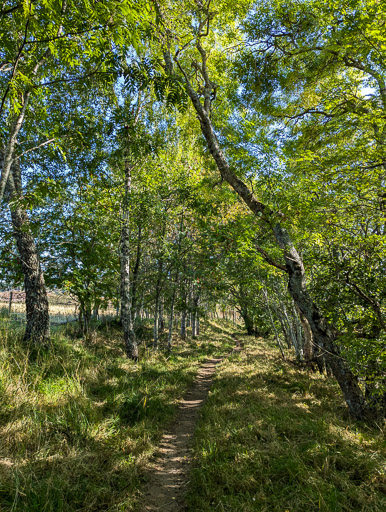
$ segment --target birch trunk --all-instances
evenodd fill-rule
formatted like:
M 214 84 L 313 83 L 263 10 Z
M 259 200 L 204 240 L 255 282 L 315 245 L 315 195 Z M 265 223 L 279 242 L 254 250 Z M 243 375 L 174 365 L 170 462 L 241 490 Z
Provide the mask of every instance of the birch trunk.
M 186 340 L 186 310 L 184 309 L 181 313 L 181 323 L 180 332 L 180 336 L 182 340 Z
M 123 331 L 126 354 L 131 359 L 138 360 L 138 348 L 133 327 L 130 291 L 130 205 L 131 183 L 131 168 L 129 162 L 125 160 L 124 194 L 124 198 L 122 208 L 122 220 L 120 252 L 121 304 L 121 320 Z
M 138 281 L 142 250 L 141 251 L 142 235 L 142 227 L 140 222 L 138 228 L 137 244 L 136 259 L 134 265 L 132 276 L 131 289 L 131 305 L 132 317 L 133 329 L 136 324 L 136 320 L 139 314 L 140 305 L 138 308 L 137 305 L 138 300 L 137 293 Z
M 370 418 L 373 414 L 366 403 L 365 398 L 356 378 L 345 361 L 341 356 L 336 343 L 336 332 L 328 323 L 317 306 L 312 300 L 306 288 L 305 273 L 303 263 L 286 230 L 277 223 L 273 230 L 274 237 L 277 243 L 282 249 L 285 262 L 285 266 L 276 262 L 262 249 L 262 253 L 268 263 L 287 272 L 288 276 L 288 288 L 292 298 L 309 322 L 315 342 L 323 353 L 341 389 L 352 416 L 359 419 Z M 222 177 L 236 192 L 242 199 L 255 216 L 267 218 L 270 225 L 280 216 L 256 198 L 254 194 L 230 167 L 226 158 L 221 149 L 210 118 L 211 96 L 214 87 L 208 76 L 206 63 L 207 55 L 198 40 L 197 48 L 201 55 L 204 80 L 203 94 L 204 98 L 204 105 L 193 88 L 188 76 L 180 66 L 186 82 L 187 92 L 196 111 L 200 124 L 202 133 L 207 143 L 210 152 Z
M 168 329 L 168 350 L 170 351 L 172 347 L 172 337 L 173 329 L 174 309 L 175 298 L 176 290 L 174 285 L 171 301 L 170 308 L 169 324 Z

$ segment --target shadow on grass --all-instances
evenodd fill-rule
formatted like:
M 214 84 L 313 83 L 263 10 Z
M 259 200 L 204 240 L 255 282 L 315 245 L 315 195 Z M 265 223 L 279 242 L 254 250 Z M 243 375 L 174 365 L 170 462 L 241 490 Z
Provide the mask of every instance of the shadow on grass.
M 342 512 L 357 511 L 380 512 L 386 509 L 384 481 L 381 474 L 382 458 L 380 432 L 357 424 L 350 420 L 337 387 L 330 379 L 289 368 L 264 348 L 251 344 L 246 353 L 238 355 L 224 363 L 203 411 L 203 415 L 196 437 L 196 460 L 188 500 L 188 510 L 200 512 L 213 510 L 234 511 L 309 511 Z
M 229 336 L 221 332 L 213 333 L 208 326 L 207 332 L 196 340 L 183 344 L 176 340 L 172 353 L 154 352 L 142 347 L 142 359 L 138 365 L 128 360 L 123 354 L 120 330 L 112 329 L 99 335 L 91 344 L 71 339 L 60 333 L 54 335 L 51 346 L 33 353 L 13 339 L 0 347 L 1 393 L 0 402 L 0 512 L 83 512 L 134 510 L 146 466 L 167 424 L 172 420 L 178 401 L 192 382 L 200 361 L 217 351 L 224 353 L 228 352 Z M 203 342 L 207 336 L 211 343 Z

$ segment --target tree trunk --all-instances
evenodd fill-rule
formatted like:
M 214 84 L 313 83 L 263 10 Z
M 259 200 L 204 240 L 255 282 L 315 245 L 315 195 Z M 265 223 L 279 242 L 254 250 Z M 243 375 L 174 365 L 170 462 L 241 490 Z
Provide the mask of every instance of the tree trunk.
M 161 300 L 162 273 L 163 271 L 163 249 L 164 241 L 166 230 L 166 219 L 164 219 L 162 231 L 161 246 L 161 251 L 158 261 L 158 265 L 157 280 L 155 288 L 155 306 L 154 315 L 153 338 L 153 346 L 156 350 L 158 347 L 160 324 Z
M 176 290 L 176 286 L 174 284 L 173 290 L 170 307 L 169 325 L 168 328 L 168 350 L 170 351 L 172 347 L 172 339 L 173 327 L 174 311 L 174 307 Z
M 274 236 L 279 246 L 284 250 L 285 267 L 280 263 L 275 262 L 263 249 L 262 253 L 268 263 L 288 273 L 288 288 L 292 298 L 309 322 L 315 342 L 323 353 L 342 391 L 347 404 L 353 417 L 361 419 L 372 415 L 368 408 L 363 394 L 356 378 L 345 361 L 341 357 L 335 342 L 336 334 L 330 326 L 310 297 L 305 284 L 305 273 L 302 261 L 285 230 L 278 223 L 273 229 Z M 198 41 L 197 46 L 202 58 L 203 73 L 206 77 L 203 90 L 204 104 L 201 103 L 200 97 L 193 88 L 186 73 L 183 71 L 187 87 L 187 91 L 198 116 L 202 133 L 206 140 L 211 154 L 223 179 L 229 183 L 257 218 L 263 216 L 272 225 L 273 220 L 280 216 L 256 198 L 254 194 L 230 167 L 226 158 L 219 145 L 210 117 L 210 99 L 213 87 L 213 83 L 209 80 L 207 73 L 205 52 Z
M 50 336 L 50 324 L 49 317 L 48 300 L 43 273 L 40 266 L 39 256 L 36 247 L 35 243 L 30 231 L 27 213 L 18 208 L 11 211 L 12 223 L 18 251 L 21 261 L 22 270 L 24 277 L 24 286 L 26 297 L 26 327 L 24 337 L 24 341 L 32 341 L 35 343 L 44 343 L 48 341 Z
M 156 349 L 158 348 L 159 334 L 159 297 L 160 296 L 156 295 L 156 300 L 154 309 L 154 313 L 153 334 L 153 348 Z
M 24 286 L 26 297 L 26 327 L 24 335 L 24 340 L 36 343 L 45 343 L 49 340 L 50 334 L 50 327 L 48 298 L 43 273 L 41 269 L 39 255 L 31 231 L 27 212 L 18 206 L 15 207 L 11 202 L 22 198 L 22 192 L 21 175 L 19 162 L 14 162 L 8 177 L 7 188 L 7 192 L 9 196 L 13 232 L 16 242 L 17 248 L 20 258 L 21 266 L 24 278 Z
M 345 360 L 341 357 L 339 349 L 335 342 L 336 341 L 337 333 L 328 323 L 321 313 L 319 309 L 312 300 L 306 288 L 306 279 L 303 263 L 299 255 L 291 241 L 287 231 L 279 225 L 275 225 L 274 232 L 277 242 L 284 251 L 284 256 L 289 277 L 288 288 L 291 296 L 301 312 L 309 323 L 315 343 L 321 352 L 332 371 L 342 391 L 350 411 L 353 416 L 358 419 L 365 419 L 372 413 L 368 409 L 363 392 L 360 388 L 357 378 L 354 376 Z
M 306 335 L 303 328 L 301 323 L 300 314 L 296 308 L 296 305 L 293 303 L 291 310 L 291 315 L 294 326 L 295 336 L 296 340 L 295 345 L 295 352 L 298 359 L 300 360 L 304 359 L 304 348 L 306 341 Z M 310 332 L 312 337 L 312 332 L 308 323 L 309 334 Z M 311 341 L 311 347 L 312 345 L 312 339 Z
M 159 301 L 159 330 L 161 334 L 163 333 L 165 329 L 164 312 L 164 307 L 163 298 L 161 297 Z
M 81 334 L 88 336 L 90 329 L 91 314 L 91 310 L 90 306 L 86 303 L 84 302 L 80 302 L 79 313 L 79 321 Z
M 11 290 L 10 289 L 9 299 L 8 310 L 8 314 L 9 318 L 11 316 L 12 308 L 13 295 L 13 291 Z
M 133 327 L 136 323 L 136 319 L 139 313 L 137 306 L 137 292 L 139 272 L 141 257 L 142 228 L 140 221 L 138 227 L 137 245 L 136 258 L 132 274 L 131 291 L 131 308 L 133 320 Z
M 311 361 L 314 357 L 313 337 L 311 328 L 309 323 L 307 319 L 303 313 L 299 310 L 298 310 L 304 336 L 304 340 L 303 351 L 305 361 Z
M 138 348 L 133 327 L 130 291 L 131 290 L 130 281 L 130 205 L 131 183 L 131 166 L 126 159 L 125 164 L 124 193 L 124 198 L 122 208 L 122 217 L 121 240 L 120 248 L 121 286 L 121 320 L 123 329 L 125 348 L 127 356 L 136 361 L 138 360 Z
M 192 305 L 192 337 L 194 338 L 198 336 L 197 328 L 198 308 L 200 293 L 198 292 L 193 296 Z
M 254 326 L 253 319 L 249 316 L 248 312 L 245 308 L 241 310 L 241 315 L 244 321 L 245 327 L 247 331 L 247 334 L 251 336 L 254 334 Z
M 180 332 L 180 336 L 182 340 L 186 340 L 186 310 L 184 309 L 181 313 L 181 323 Z
M 192 338 L 195 338 L 196 336 L 196 312 L 194 311 L 192 311 L 191 316 L 191 322 Z

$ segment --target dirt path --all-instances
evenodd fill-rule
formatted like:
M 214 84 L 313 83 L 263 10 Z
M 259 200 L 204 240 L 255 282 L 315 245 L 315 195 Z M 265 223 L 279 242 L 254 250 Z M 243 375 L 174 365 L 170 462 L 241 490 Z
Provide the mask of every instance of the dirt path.
M 163 436 L 160 443 L 156 463 L 149 475 L 149 483 L 143 501 L 141 511 L 146 512 L 152 511 L 173 512 L 181 512 L 185 510 L 184 501 L 185 490 L 188 483 L 188 475 L 193 445 L 193 436 L 199 416 L 199 411 L 208 394 L 216 367 L 225 357 L 207 360 L 200 368 L 194 384 L 180 403 L 176 419 L 169 429 Z M 238 343 L 234 351 L 240 350 Z

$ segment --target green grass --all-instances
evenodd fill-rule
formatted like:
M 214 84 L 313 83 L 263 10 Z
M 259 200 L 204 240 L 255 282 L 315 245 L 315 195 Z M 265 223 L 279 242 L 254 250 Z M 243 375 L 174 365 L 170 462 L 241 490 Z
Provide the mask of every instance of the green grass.
M 234 345 L 230 330 L 208 325 L 197 341 L 177 344 L 170 356 L 162 351 L 154 352 L 141 346 L 141 359 L 139 365 L 127 360 L 122 351 L 121 333 L 116 329 L 104 329 L 87 341 L 76 339 L 60 328 L 53 334 L 51 346 L 41 351 L 29 351 L 21 342 L 21 332 L 10 330 L 8 322 L 0 322 L 0 512 L 39 512 L 106 511 L 113 512 L 134 510 L 144 479 L 144 472 L 164 429 L 172 419 L 179 399 L 192 382 L 200 362 L 210 355 L 224 354 Z
M 337 512 L 349 511 L 380 512 L 386 510 L 383 437 L 379 429 L 372 429 L 351 421 L 336 384 L 326 377 L 301 371 L 278 359 L 277 349 L 266 342 L 245 337 L 245 350 L 222 363 L 203 411 L 195 439 L 195 455 L 188 498 L 188 510 L 192 512 L 219 511 L 245 512 L 250 511 L 310 512 L 314 511 Z

